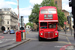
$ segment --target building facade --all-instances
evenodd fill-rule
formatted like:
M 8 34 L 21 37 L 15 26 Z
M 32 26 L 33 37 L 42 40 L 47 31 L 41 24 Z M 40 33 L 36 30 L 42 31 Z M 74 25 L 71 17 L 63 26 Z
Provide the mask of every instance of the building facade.
M 57 6 L 59 10 L 60 9 L 63 13 L 64 12 L 65 17 L 67 18 L 69 16 L 69 12 L 65 10 L 62 10 L 62 0 L 54 0 L 54 2 Z M 66 27 L 69 28 L 70 26 L 68 23 L 68 21 L 66 21 Z M 60 27 L 59 27 L 59 28 L 64 29 Z M 64 27 L 65 30 L 65 25 Z
M 0 9 L 0 16 L 2 19 L 2 23 L 1 21 L 2 25 L 3 26 L 5 27 L 5 30 L 8 30 L 8 28 L 11 29 L 17 29 L 18 23 L 18 18 L 16 13 L 11 10 L 11 8 L 2 8 L 4 9 Z
M 54 4 L 56 4 L 59 10 L 60 8 L 62 11 L 62 0 L 54 0 Z

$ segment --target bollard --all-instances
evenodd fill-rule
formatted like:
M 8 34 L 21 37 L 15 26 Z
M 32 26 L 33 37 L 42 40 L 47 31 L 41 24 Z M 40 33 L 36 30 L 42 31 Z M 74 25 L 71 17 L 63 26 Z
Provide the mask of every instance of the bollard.
M 23 32 L 23 40 L 26 40 L 26 34 L 27 33 Z

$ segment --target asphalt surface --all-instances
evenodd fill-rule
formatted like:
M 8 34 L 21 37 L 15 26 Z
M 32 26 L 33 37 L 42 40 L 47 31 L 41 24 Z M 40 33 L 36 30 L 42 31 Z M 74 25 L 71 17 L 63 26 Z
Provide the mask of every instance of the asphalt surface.
M 1 36 L 0 41 L 0 49 L 9 45 L 10 44 L 14 43 L 16 40 L 16 35 L 14 34 L 6 34 L 0 33 L 0 38 Z M 2 37 L 3 37 L 3 38 L 2 39 Z
M 32 39 L 28 42 L 26 43 L 24 43 L 16 47 L 11 49 L 12 50 L 59 50 L 64 46 L 69 44 L 73 44 L 74 46 L 75 42 L 73 36 L 70 37 L 62 35 L 59 35 L 59 41 L 48 40 L 38 41 L 38 32 L 33 32 L 31 31 L 27 32 L 26 30 L 27 35 L 26 33 L 26 38 Z M 65 32 L 60 32 L 60 34 L 63 34 Z M 70 34 L 69 32 L 68 34 Z M 73 49 L 74 49 L 74 48 L 73 47 Z M 71 50 L 72 50 L 72 49 L 71 48 Z

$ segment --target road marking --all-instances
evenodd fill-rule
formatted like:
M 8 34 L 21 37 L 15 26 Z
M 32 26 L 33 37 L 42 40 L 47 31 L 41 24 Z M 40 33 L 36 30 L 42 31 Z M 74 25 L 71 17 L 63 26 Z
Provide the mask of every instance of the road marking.
M 53 41 L 57 43 L 69 44 L 68 42 L 62 41 Z
M 59 49 L 62 50 L 73 50 L 75 48 L 70 44 L 66 45 L 65 45 L 61 48 Z
M 66 38 L 69 44 L 71 44 L 71 43 L 68 38 L 67 36 Z
M 4 37 L 5 36 L 0 36 L 1 38 L 0 39 L 3 39 Z

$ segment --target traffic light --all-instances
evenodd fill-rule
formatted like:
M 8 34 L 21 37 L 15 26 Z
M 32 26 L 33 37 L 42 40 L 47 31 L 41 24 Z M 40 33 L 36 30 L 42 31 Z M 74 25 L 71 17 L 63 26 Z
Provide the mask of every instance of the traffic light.
M 68 0 L 70 1 L 69 4 L 70 7 L 75 7 L 75 0 Z
M 72 7 L 72 2 L 73 1 L 69 0 L 70 2 L 69 1 L 69 6 Z
M 21 16 L 21 27 L 23 26 L 22 22 L 23 23 L 22 19 L 23 21 L 23 16 Z

